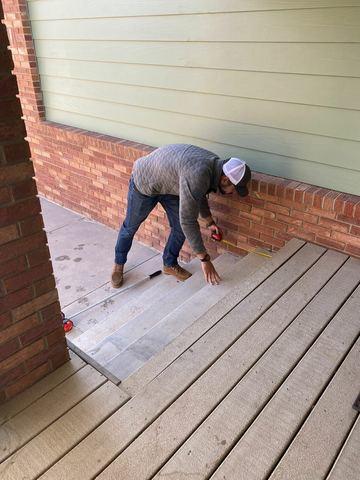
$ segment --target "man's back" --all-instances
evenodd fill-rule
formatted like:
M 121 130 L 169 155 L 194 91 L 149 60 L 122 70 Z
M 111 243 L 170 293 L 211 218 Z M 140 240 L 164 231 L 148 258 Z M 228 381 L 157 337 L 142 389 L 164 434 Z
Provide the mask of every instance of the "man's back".
M 186 176 L 192 179 L 193 187 L 196 192 L 198 189 L 207 191 L 214 173 L 216 160 L 218 160 L 218 156 L 211 152 L 196 146 L 185 144 L 172 144 L 158 148 L 148 155 L 137 160 L 134 165 L 133 172 L 133 176 L 136 187 L 142 193 L 146 195 L 153 195 L 166 194 L 179 195 L 179 181 L 181 176 Z

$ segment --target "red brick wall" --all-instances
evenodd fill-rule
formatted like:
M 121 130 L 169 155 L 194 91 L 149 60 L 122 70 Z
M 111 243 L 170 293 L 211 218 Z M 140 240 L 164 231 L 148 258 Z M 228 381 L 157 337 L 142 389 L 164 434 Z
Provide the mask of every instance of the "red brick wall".
M 20 101 L 16 98 L 17 90 L 16 77 L 11 74 L 12 63 L 5 26 L 0 23 L 0 225 L 0 403 L 14 396 L 68 360 L 68 356 L 60 314 L 60 308 L 45 234 L 35 182 L 32 178 L 34 174 L 28 144 L 24 139 L 26 133 L 21 114 Z M 0 16 L 2 12 L 0 4 Z
M 26 12 L 26 0 L 3 0 L 23 109 L 40 192 L 48 198 L 110 226 L 117 228 L 125 213 L 127 185 L 132 166 L 135 159 L 152 149 L 148 146 L 45 121 L 40 85 L 30 27 Z M 279 249 L 290 238 L 297 237 L 360 257 L 360 197 L 336 192 L 290 180 L 255 173 L 250 196 L 243 200 L 239 198 L 229 199 L 213 196 L 211 200 L 213 211 L 224 231 L 226 239 L 235 244 L 236 248 L 226 247 L 238 253 L 260 246 L 273 250 Z M 157 208 L 138 233 L 137 239 L 158 249 L 163 249 L 168 229 L 163 211 Z M 208 247 L 210 251 L 220 253 L 224 248 L 211 242 Z M 190 250 L 185 246 L 184 257 L 189 258 Z

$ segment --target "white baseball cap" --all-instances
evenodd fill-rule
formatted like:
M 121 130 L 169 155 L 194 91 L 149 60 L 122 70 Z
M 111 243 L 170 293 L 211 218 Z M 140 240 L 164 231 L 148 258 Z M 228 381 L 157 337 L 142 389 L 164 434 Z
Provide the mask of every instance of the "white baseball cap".
M 241 181 L 245 174 L 246 168 L 246 162 L 238 158 L 234 157 L 231 157 L 223 166 L 223 170 L 224 174 L 228 177 L 233 184 L 236 185 Z
M 235 157 L 231 157 L 223 166 L 223 172 L 236 187 L 237 193 L 241 196 L 247 196 L 249 193 L 247 185 L 251 178 L 251 170 L 244 160 Z

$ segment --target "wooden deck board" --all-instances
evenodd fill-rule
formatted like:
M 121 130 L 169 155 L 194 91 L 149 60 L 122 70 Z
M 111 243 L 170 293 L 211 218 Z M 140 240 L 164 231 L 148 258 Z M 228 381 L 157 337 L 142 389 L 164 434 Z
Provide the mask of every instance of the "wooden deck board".
M 42 397 L 18 414 L 3 424 L 0 428 L 0 461 L 4 460 L 10 455 L 21 447 L 53 422 L 59 418 L 71 408 L 106 381 L 105 377 L 89 366 L 85 366 L 74 375 L 59 385 L 46 395 Z
M 144 284 L 144 290 L 136 294 L 128 301 L 119 309 L 117 315 L 113 315 L 100 325 L 96 325 L 76 339 L 77 346 L 84 349 L 94 358 L 100 362 L 106 362 L 110 360 L 105 351 L 105 346 L 109 343 L 108 338 L 122 327 L 125 323 L 130 321 L 152 305 L 156 299 L 158 299 L 177 286 L 176 278 L 163 275 L 159 277 L 161 281 L 154 285 L 150 284 Z M 196 267 L 195 262 L 186 267 L 190 272 L 196 272 Z M 118 354 L 118 349 L 114 343 L 114 345 Z
M 291 444 L 270 478 L 276 480 L 292 478 L 297 479 L 324 478 L 331 467 L 337 455 L 339 448 L 345 440 L 358 414 L 352 407 L 353 402 L 358 392 L 360 373 L 360 338 L 347 356 L 327 388 L 313 409 L 300 431 Z M 360 306 L 360 290 L 359 288 L 357 302 L 353 307 L 358 307 L 352 313 L 358 317 L 358 335 L 360 322 L 358 314 Z M 341 325 L 337 331 L 341 331 Z
M 115 385 L 108 381 L 71 409 L 30 441 L 0 465 L 0 479 L 5 480 L 18 480 L 22 478 L 29 480 L 35 479 L 50 467 L 99 425 L 130 398 Z
M 344 262 L 345 256 L 331 252 L 320 259 L 303 277 L 260 317 L 254 325 L 242 336 L 195 382 L 158 418 L 99 476 L 99 480 L 122 479 L 134 478 L 144 480 L 155 474 L 162 465 L 203 421 L 234 387 L 283 330 L 307 304 L 324 284 Z M 239 327 L 243 318 L 253 318 L 252 306 L 249 302 L 247 308 L 241 304 L 233 316 Z M 276 291 L 276 284 L 272 287 Z
M 248 256 L 244 259 L 243 276 L 234 287 L 233 291 L 201 317 L 188 328 L 159 354 L 148 362 L 140 369 L 122 382 L 122 388 L 133 396 L 142 388 L 163 371 L 166 366 L 170 364 L 210 329 L 233 308 L 239 303 L 293 255 L 304 246 L 304 242 L 298 240 L 294 240 L 290 242 L 266 263 L 259 262 L 259 258 Z M 260 269 L 254 271 L 254 267 L 262 265 Z
M 0 407 L 0 426 L 2 424 L 23 410 L 61 383 L 69 377 L 85 366 L 85 362 L 72 352 L 70 352 L 70 361 L 66 363 L 59 368 L 13 399 Z
M 48 380 L 10 405 L 0 418 L 4 422 L 0 430 L 0 445 L 7 445 L 1 453 L 0 477 L 5 480 L 32 479 L 51 480 L 123 480 L 166 480 L 244 479 L 299 480 L 354 480 L 360 478 L 359 446 L 360 440 L 359 414 L 351 407 L 359 391 L 360 323 L 360 261 L 342 254 L 299 241 L 293 241 L 266 262 L 244 261 L 244 276 L 223 299 L 220 286 L 216 295 L 220 301 L 198 318 L 192 318 L 192 307 L 184 309 L 190 325 L 165 350 L 118 387 L 75 357 L 78 369 L 64 369 L 62 373 L 49 375 Z M 130 399 L 123 393 L 124 388 L 134 396 Z M 194 304 L 194 316 L 201 300 Z
M 267 478 L 308 414 L 331 377 L 338 367 L 358 334 L 360 326 L 360 319 L 357 313 L 360 307 L 360 295 L 353 301 L 348 301 L 269 402 L 211 478 L 215 480 L 226 478 L 230 480 Z M 309 421 L 309 424 L 316 427 L 307 434 L 300 434 L 290 447 L 272 476 L 272 480 L 304 479 L 323 478 L 329 466 L 328 462 L 333 459 L 339 445 L 339 437 L 331 438 L 334 433 L 327 423 L 315 422 Z M 359 362 L 359 348 L 349 358 L 345 375 L 339 374 L 340 382 L 346 390 L 346 396 L 356 397 L 353 393 L 357 370 L 355 361 Z M 335 408 L 330 410 L 341 423 L 345 419 L 340 410 L 346 405 L 340 400 L 340 409 L 336 410 L 339 401 L 334 394 L 332 400 Z M 318 409 L 322 411 L 330 407 L 330 403 L 319 402 Z M 326 431 L 326 440 L 321 446 L 315 442 L 323 435 Z M 339 392 L 339 385 L 335 382 L 337 395 Z M 315 440 L 314 436 L 316 429 L 319 434 Z M 347 328 L 342 328 L 345 321 Z M 309 446 L 309 440 L 313 440 Z
M 105 364 L 105 367 L 118 376 L 117 366 L 121 367 L 124 363 L 121 357 L 121 352 L 126 350 L 132 344 L 142 337 L 164 319 L 165 321 L 170 313 L 183 304 L 183 302 L 190 301 L 200 291 L 202 291 L 205 284 L 204 276 L 201 270 L 197 270 L 195 274 L 187 281 L 179 284 L 169 292 L 153 299 L 154 301 L 137 316 L 132 321 L 128 322 L 106 339 L 116 344 L 119 350 L 119 354 Z M 230 254 L 224 254 L 214 261 L 220 275 L 233 265 L 237 258 Z M 124 378 L 122 375 L 118 378 Z M 197 260 L 197 267 L 199 262 Z
M 114 328 L 126 321 L 126 317 L 121 314 L 123 307 L 139 296 L 149 288 L 149 284 L 145 283 L 140 285 L 121 294 L 119 289 L 117 295 L 107 302 L 104 302 L 94 307 L 89 311 L 75 317 L 73 330 L 68 334 L 68 338 L 79 347 L 87 352 L 90 348 L 87 342 L 86 338 L 92 338 L 93 334 L 101 336 L 104 327 L 105 336 L 110 327 Z M 116 292 L 108 282 L 106 284 L 85 295 L 80 293 L 78 300 L 74 302 L 68 307 L 63 310 L 68 317 L 101 300 L 111 294 Z M 137 283 L 148 274 L 161 269 L 162 261 L 160 255 L 155 255 L 125 273 L 125 286 Z M 151 286 L 156 285 L 163 280 L 162 275 L 151 280 Z
M 172 403 L 174 399 L 193 383 L 206 369 L 240 334 L 237 318 L 231 311 L 232 315 L 228 315 L 211 330 L 212 341 L 208 343 L 206 335 L 196 344 L 199 348 L 188 350 L 182 355 L 125 405 L 46 473 L 43 478 L 50 480 L 61 478 L 77 480 L 80 476 L 84 479 L 91 478 L 103 469 L 110 462 L 141 432 Z M 261 283 L 260 291 L 256 290 L 250 295 L 245 300 L 252 310 L 254 318 L 243 314 L 244 330 L 285 291 L 298 278 L 326 251 L 320 247 L 307 245 L 295 254 L 289 249 L 287 258 L 291 257 L 288 263 L 277 270 L 279 265 L 274 262 L 273 269 L 266 272 L 268 277 L 275 269 L 275 279 Z M 220 327 L 230 316 L 232 321 Z M 249 300 L 252 296 L 253 302 Z
M 224 265 L 220 265 L 216 267 L 218 272 L 223 280 L 223 288 L 221 289 L 216 286 L 210 285 L 206 285 L 176 308 L 174 309 L 152 326 L 148 331 L 144 330 L 139 338 L 134 339 L 132 343 L 110 362 L 105 366 L 120 379 L 125 379 L 159 352 L 185 329 L 209 310 L 213 306 L 219 302 L 232 288 L 231 278 L 238 279 L 242 261 L 238 261 L 235 256 L 229 255 L 228 260 Z M 222 261 L 223 254 L 218 260 Z M 134 319 L 136 324 L 138 319 Z M 202 272 L 199 273 L 203 276 Z
M 344 446 L 339 455 L 327 479 L 328 480 L 358 480 L 360 476 L 360 416 L 358 415 L 352 430 L 349 435 Z
M 232 448 L 238 439 L 275 392 L 289 373 L 319 334 L 348 295 L 348 289 L 357 284 L 358 274 L 349 263 L 341 269 L 296 318 L 229 394 L 165 465 L 153 479 L 171 478 L 172 475 L 181 480 L 188 478 L 207 478 Z M 271 318 L 268 329 L 272 327 Z M 331 295 L 335 290 L 337 295 Z

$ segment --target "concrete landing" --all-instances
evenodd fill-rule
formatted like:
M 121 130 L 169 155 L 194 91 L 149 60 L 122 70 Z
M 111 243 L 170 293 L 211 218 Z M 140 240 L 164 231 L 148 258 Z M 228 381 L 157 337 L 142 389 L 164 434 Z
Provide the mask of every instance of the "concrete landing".
M 134 241 L 125 266 L 125 278 L 124 287 L 120 289 L 112 289 L 110 282 L 110 275 L 114 259 L 114 248 L 118 232 L 64 208 L 45 199 L 41 199 L 44 221 L 62 310 L 66 317 L 73 321 L 75 327 L 66 334 L 68 345 L 71 349 L 117 384 L 141 367 L 146 361 L 157 353 L 187 326 L 186 322 L 170 320 L 167 325 L 167 316 L 198 291 L 206 286 L 199 262 L 195 260 L 186 266 L 193 275 L 188 281 L 183 283 L 170 276 L 160 275 L 147 282 L 136 284 L 155 271 L 162 269 L 162 257 L 159 252 Z M 231 254 L 225 254 L 215 260 L 216 268 L 221 276 L 235 265 L 239 258 Z M 225 275 L 220 297 L 212 296 L 209 290 L 205 292 L 203 301 L 198 300 L 203 306 L 204 311 L 211 306 L 211 298 L 215 302 L 225 295 L 229 279 Z M 76 314 L 115 293 L 115 296 L 76 316 Z M 133 288 L 127 290 L 128 286 L 135 284 Z M 192 310 L 191 304 L 186 311 Z
M 78 309 L 84 308 L 89 302 L 89 296 L 105 286 L 110 288 L 103 292 L 105 296 L 110 294 L 113 290 L 110 285 L 110 275 L 114 260 L 114 249 L 117 237 L 117 231 L 93 221 L 91 221 L 80 215 L 45 199 L 41 198 L 42 211 L 56 282 L 62 309 L 82 299 Z M 159 256 L 159 252 L 153 249 L 134 242 L 133 247 L 130 251 L 125 271 L 129 272 L 143 265 L 154 257 Z

